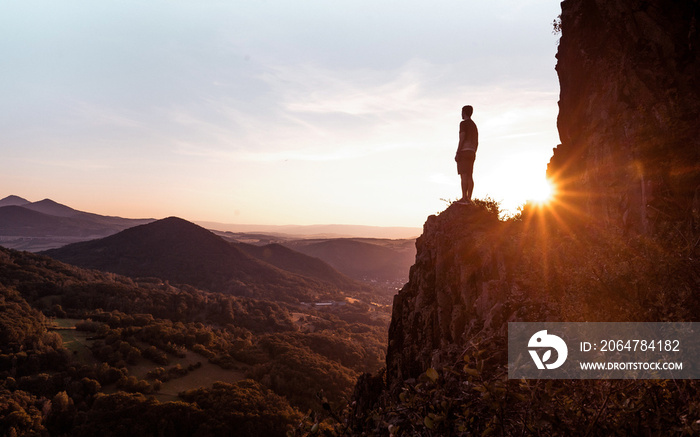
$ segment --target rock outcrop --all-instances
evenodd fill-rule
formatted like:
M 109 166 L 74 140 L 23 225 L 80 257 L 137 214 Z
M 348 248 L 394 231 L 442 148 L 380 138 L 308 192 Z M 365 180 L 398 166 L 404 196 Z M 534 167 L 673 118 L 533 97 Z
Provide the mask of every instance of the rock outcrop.
M 562 144 L 556 148 L 547 172 L 559 187 L 559 203 L 554 214 L 560 221 L 573 220 L 597 228 L 615 229 L 618 236 L 672 234 L 690 245 L 684 249 L 696 250 L 700 227 L 700 88 L 696 80 L 700 77 L 700 41 L 697 30 L 700 1 L 567 0 L 562 3 L 561 32 L 557 69 L 561 85 L 559 128 Z M 390 388 L 431 368 L 449 364 L 480 330 L 505 331 L 506 322 L 516 316 L 508 306 L 511 297 L 517 293 L 516 260 L 505 256 L 515 253 L 509 245 L 503 223 L 483 209 L 454 204 L 441 214 L 427 218 L 423 234 L 417 241 L 417 257 L 408 282 L 395 298 L 389 335 L 386 381 Z M 623 268 L 603 265 L 580 277 L 598 277 L 607 288 Z M 563 286 L 559 293 L 569 292 Z
M 548 168 L 548 175 L 560 186 L 563 200 L 585 219 L 651 236 L 665 227 L 682 233 L 690 240 L 699 235 L 700 189 L 700 36 L 699 28 L 700 2 L 693 0 L 671 1 L 653 0 L 567 0 L 562 2 L 561 31 L 557 68 L 560 84 L 558 127 L 562 144 L 556 148 Z
M 458 356 L 471 336 L 483 329 L 504 329 L 504 305 L 510 290 L 507 277 L 505 251 L 499 249 L 505 244 L 504 223 L 498 221 L 498 215 L 474 205 L 454 204 L 437 216 L 430 216 L 424 226 L 424 232 L 416 242 L 417 252 L 416 261 L 410 272 L 409 281 L 394 299 L 387 355 L 387 381 L 394 382 L 417 377 L 429 367 L 436 367 Z

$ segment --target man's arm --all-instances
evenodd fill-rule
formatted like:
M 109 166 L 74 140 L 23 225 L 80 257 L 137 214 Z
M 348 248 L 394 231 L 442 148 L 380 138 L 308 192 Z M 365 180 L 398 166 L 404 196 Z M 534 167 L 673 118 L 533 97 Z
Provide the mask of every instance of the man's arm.
M 459 138 L 457 150 L 455 156 L 455 161 L 457 161 L 459 156 L 459 151 L 460 151 L 467 136 L 467 132 L 463 129 L 466 127 L 464 126 L 464 122 L 463 120 L 460 124 Z
M 464 132 L 460 131 L 459 136 L 459 140 L 457 150 L 455 156 L 455 161 L 457 161 L 459 157 L 460 151 L 461 150 L 465 139 L 467 135 L 466 136 L 466 132 Z

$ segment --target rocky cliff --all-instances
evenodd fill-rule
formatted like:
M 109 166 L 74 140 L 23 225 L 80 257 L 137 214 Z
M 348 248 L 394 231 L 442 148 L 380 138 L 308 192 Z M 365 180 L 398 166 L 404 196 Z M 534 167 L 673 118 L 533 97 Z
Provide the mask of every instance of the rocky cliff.
M 560 93 L 558 127 L 562 144 L 556 148 L 548 168 L 548 174 L 560 187 L 563 201 L 568 202 L 579 217 L 648 235 L 667 229 L 683 234 L 689 241 L 697 239 L 700 205 L 700 63 L 699 2 L 695 0 L 669 1 L 659 0 L 565 0 L 562 4 L 557 70 L 560 82 Z
M 697 21 L 700 8 L 699 1 L 567 0 L 562 3 L 561 32 L 557 69 L 561 85 L 559 128 L 561 140 L 548 167 L 548 176 L 559 186 L 559 199 L 552 215 L 569 234 L 554 233 L 539 248 L 555 247 L 549 260 L 543 251 L 544 280 L 529 289 L 530 295 L 548 293 L 546 299 L 567 295 L 592 309 L 606 298 L 620 299 L 648 320 L 663 318 L 672 301 L 694 302 L 686 291 L 672 292 L 670 282 L 663 283 L 660 275 L 678 279 L 677 290 L 692 290 L 698 278 L 687 279 L 694 268 L 676 261 L 674 254 L 657 250 L 658 244 L 628 244 L 630 236 L 673 236 L 675 251 L 681 246 L 685 255 L 697 251 L 700 219 L 700 63 Z M 417 241 L 417 257 L 408 282 L 395 298 L 389 335 L 386 382 L 390 388 L 422 373 L 453 362 L 479 332 L 504 333 L 507 320 L 523 317 L 513 299 L 519 293 L 525 269 L 518 267 L 518 248 L 535 232 L 532 227 L 519 226 L 520 236 L 505 231 L 506 225 L 482 208 L 454 204 L 443 213 L 428 218 L 422 235 Z M 577 233 L 574 222 L 596 230 L 597 235 Z M 537 254 L 530 254 L 531 267 L 537 265 Z M 622 240 L 612 241 L 610 235 L 620 235 Z M 659 246 L 671 245 L 668 238 Z
M 362 375 L 356 389 L 350 426 L 356 435 L 664 435 L 673 430 L 690 434 L 700 432 L 700 385 L 693 381 L 674 386 L 642 381 L 558 380 L 544 384 L 507 379 L 507 321 L 699 321 L 700 307 L 700 150 L 700 42 L 697 28 L 699 0 L 565 0 L 562 5 L 557 69 L 561 86 L 558 126 L 562 143 L 556 148 L 546 171 L 558 188 L 557 198 L 547 208 L 526 207 L 519 219 L 500 222 L 488 201 L 469 206 L 456 203 L 426 221 L 408 282 L 394 298 L 385 375 Z
M 430 216 L 424 226 L 424 232 L 416 242 L 417 252 L 416 261 L 410 272 L 409 281 L 394 299 L 387 357 L 387 380 L 400 381 L 418 376 L 430 367 L 437 367 L 458 355 L 471 336 L 483 329 L 504 329 L 503 308 L 510 290 L 506 280 L 506 252 L 500 249 L 506 243 L 503 230 L 504 224 L 498 221 L 498 215 L 476 206 L 455 204 L 437 216 Z

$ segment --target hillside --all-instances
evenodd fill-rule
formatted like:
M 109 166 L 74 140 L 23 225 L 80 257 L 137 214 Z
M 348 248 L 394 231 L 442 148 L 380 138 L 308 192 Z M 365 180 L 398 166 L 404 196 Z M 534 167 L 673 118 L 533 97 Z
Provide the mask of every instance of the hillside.
M 416 230 L 399 228 L 337 226 L 331 225 L 323 227 L 259 227 L 273 231 L 287 231 L 291 234 L 246 233 L 216 230 L 229 228 L 257 230 L 255 225 L 224 225 L 216 223 L 208 223 L 206 228 L 228 241 L 256 245 L 279 244 L 295 251 L 295 255 L 284 254 L 280 247 L 270 246 L 268 251 L 261 252 L 254 248 L 244 251 L 255 258 L 272 251 L 275 255 L 268 260 L 260 259 L 284 270 L 304 276 L 315 277 L 319 274 L 340 288 L 357 289 L 363 288 L 351 280 L 360 281 L 382 291 L 381 301 L 390 301 L 391 295 L 407 281 L 407 275 L 415 254 L 414 239 L 361 238 L 319 237 L 303 237 L 307 232 L 311 234 L 334 230 L 340 235 L 344 233 L 381 236 L 392 235 L 399 231 L 406 235 Z M 102 238 L 132 227 L 153 222 L 155 219 L 128 219 L 106 216 L 80 211 L 48 199 L 36 202 L 31 202 L 18 196 L 12 195 L 0 200 L 0 246 L 21 250 L 36 252 L 59 248 L 72 243 L 83 242 Z M 317 261 L 304 260 L 302 254 L 319 259 L 332 267 L 335 272 L 328 272 L 328 266 L 316 265 Z M 285 265 L 276 265 L 272 260 L 278 260 Z M 296 266 L 290 264 L 291 258 L 297 258 L 293 262 Z M 338 277 L 338 272 L 345 278 Z
M 390 298 L 408 281 L 408 272 L 415 259 L 415 239 L 359 238 L 302 238 L 292 235 L 224 232 L 213 230 L 211 231 L 228 241 L 256 246 L 280 245 L 323 261 L 347 277 L 369 284 L 374 288 L 382 290 L 385 298 Z
M 272 265 L 278 268 L 292 273 L 325 281 L 333 285 L 342 290 L 358 290 L 362 289 L 369 290 L 369 287 L 364 286 L 344 275 L 325 262 L 318 258 L 306 255 L 300 252 L 295 251 L 279 244 L 271 244 L 260 246 L 242 243 L 235 244 L 235 246 L 245 253 L 264 262 Z
M 17 196 L 8 196 L 0 201 L 0 245 L 5 247 L 36 252 L 62 246 L 71 243 L 99 238 L 114 234 L 127 228 L 153 221 L 152 219 L 129 219 L 106 216 L 79 211 L 48 199 L 36 202 L 30 202 Z
M 164 435 L 287 435 L 287 430 L 305 436 L 315 424 L 342 410 L 358 374 L 379 369 L 383 356 L 386 320 L 376 319 L 362 303 L 321 310 L 308 307 L 208 292 L 187 286 L 177 287 L 154 280 L 136 282 L 126 277 L 71 266 L 40 255 L 0 248 L 0 418 L 1 435 L 64 435 L 79 436 Z
M 322 279 L 305 275 L 316 274 L 321 267 L 320 261 L 313 262 L 313 268 L 308 267 L 312 260 L 293 261 L 291 251 L 281 254 L 281 248 L 275 249 L 270 263 L 250 255 L 240 248 L 245 247 L 227 242 L 202 227 L 178 218 L 172 217 L 129 229 L 103 239 L 73 244 L 57 249 L 48 250 L 44 253 L 59 260 L 85 268 L 91 268 L 134 277 L 157 277 L 181 284 L 187 284 L 212 291 L 230 294 L 293 302 L 338 299 L 343 300 L 342 289 L 349 290 L 362 289 L 360 285 L 348 279 L 342 281 L 341 274 L 332 274 L 330 267 L 326 267 Z M 275 262 L 295 271 L 289 271 L 274 266 Z M 258 252 L 255 248 L 247 247 L 248 252 Z M 255 254 L 264 258 L 265 250 Z M 300 265 L 306 261 L 306 268 Z
M 339 239 L 318 239 L 296 240 L 283 243 L 292 249 L 323 260 L 342 273 L 357 280 L 369 281 L 383 283 L 399 288 L 406 282 L 408 271 L 413 263 L 415 256 L 415 240 L 394 240 L 337 238 Z

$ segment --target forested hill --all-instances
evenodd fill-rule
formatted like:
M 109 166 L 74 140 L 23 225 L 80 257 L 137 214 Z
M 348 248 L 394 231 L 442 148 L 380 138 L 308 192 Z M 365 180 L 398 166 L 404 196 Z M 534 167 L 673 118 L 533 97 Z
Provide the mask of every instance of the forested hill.
M 310 239 L 290 241 L 284 244 L 297 251 L 322 259 L 339 271 L 353 278 L 358 278 L 393 284 L 400 288 L 406 282 L 409 270 L 415 259 L 415 240 L 385 240 L 350 238 L 337 238 L 335 239 Z
M 367 287 L 342 275 L 321 261 L 311 259 L 305 255 L 275 246 L 261 249 L 228 242 L 204 228 L 179 218 L 171 217 L 162 220 L 128 229 L 106 238 L 73 244 L 43 252 L 47 255 L 74 265 L 136 277 L 157 277 L 181 284 L 186 284 L 216 292 L 291 302 L 310 302 L 322 300 L 343 300 L 345 291 L 368 291 Z
M 278 268 L 299 275 L 318 279 L 329 283 L 341 290 L 350 291 L 357 291 L 361 289 L 369 290 L 369 287 L 362 285 L 339 272 L 321 259 L 306 255 L 300 252 L 291 249 L 279 244 L 269 244 L 262 246 L 243 243 L 232 243 L 243 252 L 253 257 Z
M 317 310 L 313 306 L 293 305 L 199 290 L 189 286 L 175 287 L 154 279 L 138 282 L 123 276 L 75 267 L 40 255 L 0 248 L 0 418 L 0 435 L 62 435 L 81 436 L 166 435 L 179 436 L 256 435 L 285 436 L 288 431 L 303 436 L 321 422 L 341 413 L 359 373 L 378 370 L 384 357 L 387 315 L 360 302 Z M 333 425 L 321 424 L 321 429 L 331 429 Z

